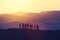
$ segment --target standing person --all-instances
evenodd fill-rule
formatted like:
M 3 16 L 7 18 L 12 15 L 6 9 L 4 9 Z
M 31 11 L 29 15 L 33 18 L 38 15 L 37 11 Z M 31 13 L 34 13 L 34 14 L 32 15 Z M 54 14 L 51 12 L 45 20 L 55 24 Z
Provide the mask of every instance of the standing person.
M 29 29 L 29 24 L 26 24 L 27 29 Z
M 24 28 L 28 29 L 29 24 L 28 26 L 28 24 L 24 24 L 25 27 Z
M 22 27 L 24 30 L 25 26 L 25 25 L 26 24 L 22 23 Z
M 19 28 L 21 29 L 21 24 L 19 24 Z
M 33 25 L 31 23 L 30 25 L 30 29 L 32 29 Z
M 37 24 L 37 29 L 38 31 L 39 27 Z
M 34 31 L 36 29 L 36 25 L 34 24 L 33 23 Z

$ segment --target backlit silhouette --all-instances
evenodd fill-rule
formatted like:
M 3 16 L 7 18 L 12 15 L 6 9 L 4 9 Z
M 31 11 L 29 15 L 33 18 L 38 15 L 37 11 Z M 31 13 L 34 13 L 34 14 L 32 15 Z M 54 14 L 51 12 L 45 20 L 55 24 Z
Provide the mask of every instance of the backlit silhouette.
M 33 24 L 27 24 L 21 23 L 23 24 L 19 24 L 20 29 L 33 29 L 36 30 L 34 29 L 38 30 L 39 29 L 39 25 Z

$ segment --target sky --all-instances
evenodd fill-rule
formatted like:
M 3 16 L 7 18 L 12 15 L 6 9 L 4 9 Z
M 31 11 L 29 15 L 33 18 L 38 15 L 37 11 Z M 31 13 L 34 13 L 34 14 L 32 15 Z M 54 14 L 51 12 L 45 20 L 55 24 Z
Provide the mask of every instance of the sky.
M 60 10 L 60 0 L 0 0 L 0 14 L 3 13 L 13 13 L 18 11 L 29 12 L 37 12 L 50 10 Z

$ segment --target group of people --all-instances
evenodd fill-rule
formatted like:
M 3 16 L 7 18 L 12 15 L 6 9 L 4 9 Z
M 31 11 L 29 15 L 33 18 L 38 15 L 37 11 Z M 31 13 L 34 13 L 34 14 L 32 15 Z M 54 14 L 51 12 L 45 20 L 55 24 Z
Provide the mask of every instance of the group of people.
M 19 24 L 20 29 L 37 29 L 38 30 L 39 29 L 39 25 L 37 24 L 27 24 L 21 23 L 23 24 Z

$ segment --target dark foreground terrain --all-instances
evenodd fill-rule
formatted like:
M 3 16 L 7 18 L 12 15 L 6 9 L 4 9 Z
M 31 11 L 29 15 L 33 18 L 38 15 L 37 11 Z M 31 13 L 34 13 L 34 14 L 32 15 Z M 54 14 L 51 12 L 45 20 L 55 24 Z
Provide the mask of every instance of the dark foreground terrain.
M 52 30 L 54 31 L 50 30 L 51 31 L 45 30 L 46 31 L 38 30 L 34 30 L 22 29 L 0 29 L 0 40 L 60 40 L 60 30 Z

